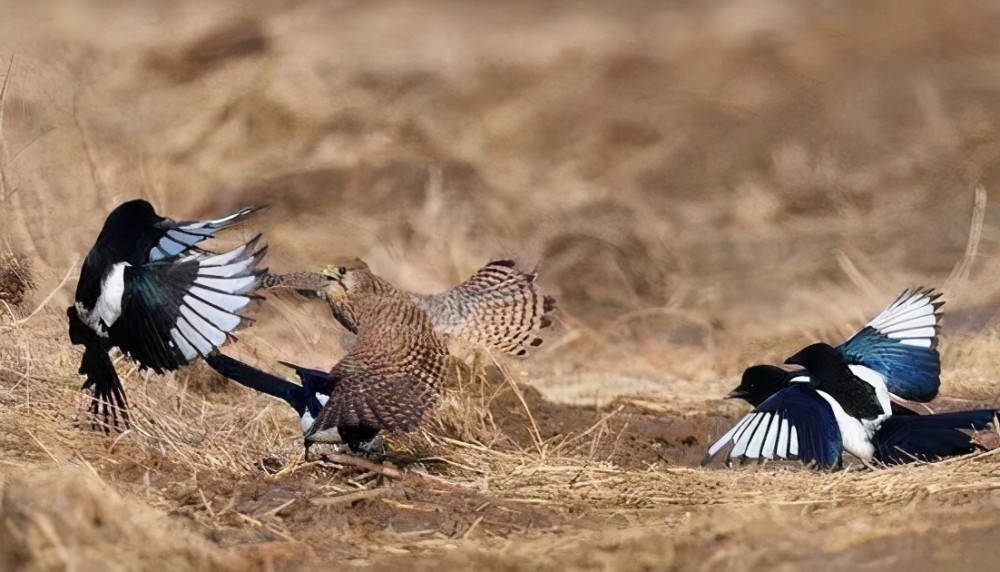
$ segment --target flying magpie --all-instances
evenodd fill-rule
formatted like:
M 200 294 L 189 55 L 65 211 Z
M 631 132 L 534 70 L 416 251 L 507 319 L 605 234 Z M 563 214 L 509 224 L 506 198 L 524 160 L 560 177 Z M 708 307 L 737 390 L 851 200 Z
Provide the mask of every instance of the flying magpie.
M 197 358 L 212 355 L 246 319 L 241 313 L 250 304 L 265 270 L 256 268 L 267 250 L 259 235 L 231 251 L 215 253 L 202 248 L 198 244 L 254 214 L 260 207 L 249 207 L 219 219 L 179 222 L 160 216 L 146 200 L 129 200 L 110 212 L 96 241 L 83 262 L 74 302 L 67 310 L 71 343 L 85 346 L 79 373 L 87 377 L 82 389 L 94 391 L 91 412 L 118 426 L 118 410 L 126 427 L 129 423 L 125 393 L 108 352 L 115 346 L 143 367 L 161 373 L 179 368 Z

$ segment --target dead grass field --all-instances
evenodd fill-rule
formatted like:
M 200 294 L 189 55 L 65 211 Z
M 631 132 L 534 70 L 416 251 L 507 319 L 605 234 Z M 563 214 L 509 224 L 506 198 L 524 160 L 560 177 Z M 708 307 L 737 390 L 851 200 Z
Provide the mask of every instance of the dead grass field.
M 990 1 L 882 3 L 855 1 L 728 0 L 724 2 L 418 2 L 20 2 L 0 1 L 0 488 L 0 569 L 292 570 L 304 565 L 403 570 L 935 569 L 993 563 L 1000 526 L 1000 456 L 994 452 L 928 465 L 820 474 L 788 466 L 696 469 L 705 447 L 746 409 L 720 399 L 750 363 L 775 362 L 814 339 L 839 341 L 906 286 L 937 286 L 946 289 L 942 409 L 1000 404 L 1000 265 L 1000 136 L 1000 10 Z M 542 287 L 559 299 L 561 312 L 545 343 L 529 359 L 457 365 L 458 379 L 423 432 L 394 438 L 396 470 L 302 462 L 299 423 L 282 405 L 226 382 L 199 365 L 172 376 L 145 375 L 120 362 L 137 423 L 132 433 L 106 436 L 79 422 L 77 348 L 69 347 L 64 320 L 81 260 L 111 207 L 139 195 L 173 216 L 194 218 L 257 202 L 271 208 L 233 241 L 263 230 L 275 271 L 321 265 L 335 255 L 359 255 L 397 285 L 430 293 L 462 279 L 493 256 L 513 257 L 540 270 Z M 257 363 L 333 364 L 349 340 L 317 305 L 279 296 L 260 306 L 256 323 L 227 351 Z M 993 200 L 975 205 L 980 185 Z

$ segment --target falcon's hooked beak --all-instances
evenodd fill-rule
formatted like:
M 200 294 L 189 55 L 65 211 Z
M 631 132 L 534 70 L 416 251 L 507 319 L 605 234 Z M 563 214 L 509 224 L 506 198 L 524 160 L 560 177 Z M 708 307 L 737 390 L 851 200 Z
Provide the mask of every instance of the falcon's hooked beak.
M 327 296 L 331 297 L 335 297 L 343 295 L 347 293 L 347 287 L 344 282 L 344 278 L 348 270 L 343 266 L 327 265 L 322 272 L 323 275 L 333 282 L 340 286 L 340 290 L 336 290 L 332 286 L 327 288 L 326 291 Z

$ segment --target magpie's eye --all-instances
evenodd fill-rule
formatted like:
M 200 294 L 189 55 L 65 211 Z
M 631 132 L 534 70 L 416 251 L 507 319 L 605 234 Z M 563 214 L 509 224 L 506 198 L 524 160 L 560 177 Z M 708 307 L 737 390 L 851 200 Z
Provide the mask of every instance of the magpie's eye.
M 346 267 L 341 266 L 341 267 L 338 268 L 338 272 L 341 276 L 346 275 L 347 270 Z

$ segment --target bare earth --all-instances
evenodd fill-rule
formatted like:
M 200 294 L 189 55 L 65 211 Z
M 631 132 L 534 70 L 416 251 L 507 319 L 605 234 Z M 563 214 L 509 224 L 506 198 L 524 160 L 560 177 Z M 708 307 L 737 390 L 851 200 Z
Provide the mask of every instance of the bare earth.
M 280 1 L 0 2 L 0 490 L 0 570 L 293 570 L 309 565 L 401 570 L 898 569 L 995 568 L 1000 521 L 1000 453 L 990 452 L 931 465 L 817 474 L 794 466 L 697 467 L 708 444 L 747 410 L 720 399 L 747 364 L 778 362 L 812 340 L 838 342 L 908 286 L 937 286 L 946 292 L 941 410 L 999 404 L 1000 214 L 988 197 L 1000 192 L 1000 10 L 992 0 L 886 2 L 759 0 L 715 2 L 372 2 Z M 271 205 L 260 220 L 226 239 L 233 242 L 265 232 L 274 271 L 315 268 L 338 256 L 357 255 L 399 286 L 422 292 L 442 291 L 493 257 L 512 257 L 540 272 L 542 286 L 559 299 L 558 323 L 527 359 L 456 363 L 457 380 L 423 431 L 394 438 L 389 468 L 303 459 L 298 421 L 286 406 L 225 381 L 200 364 L 168 377 L 147 374 L 120 360 L 136 423 L 125 435 L 92 430 L 78 399 L 80 349 L 69 346 L 64 320 L 82 258 L 114 204 L 145 197 L 170 216 L 195 219 L 259 202 Z M 283 295 L 267 299 L 229 353 L 281 373 L 278 358 L 328 368 L 351 342 L 320 305 Z

